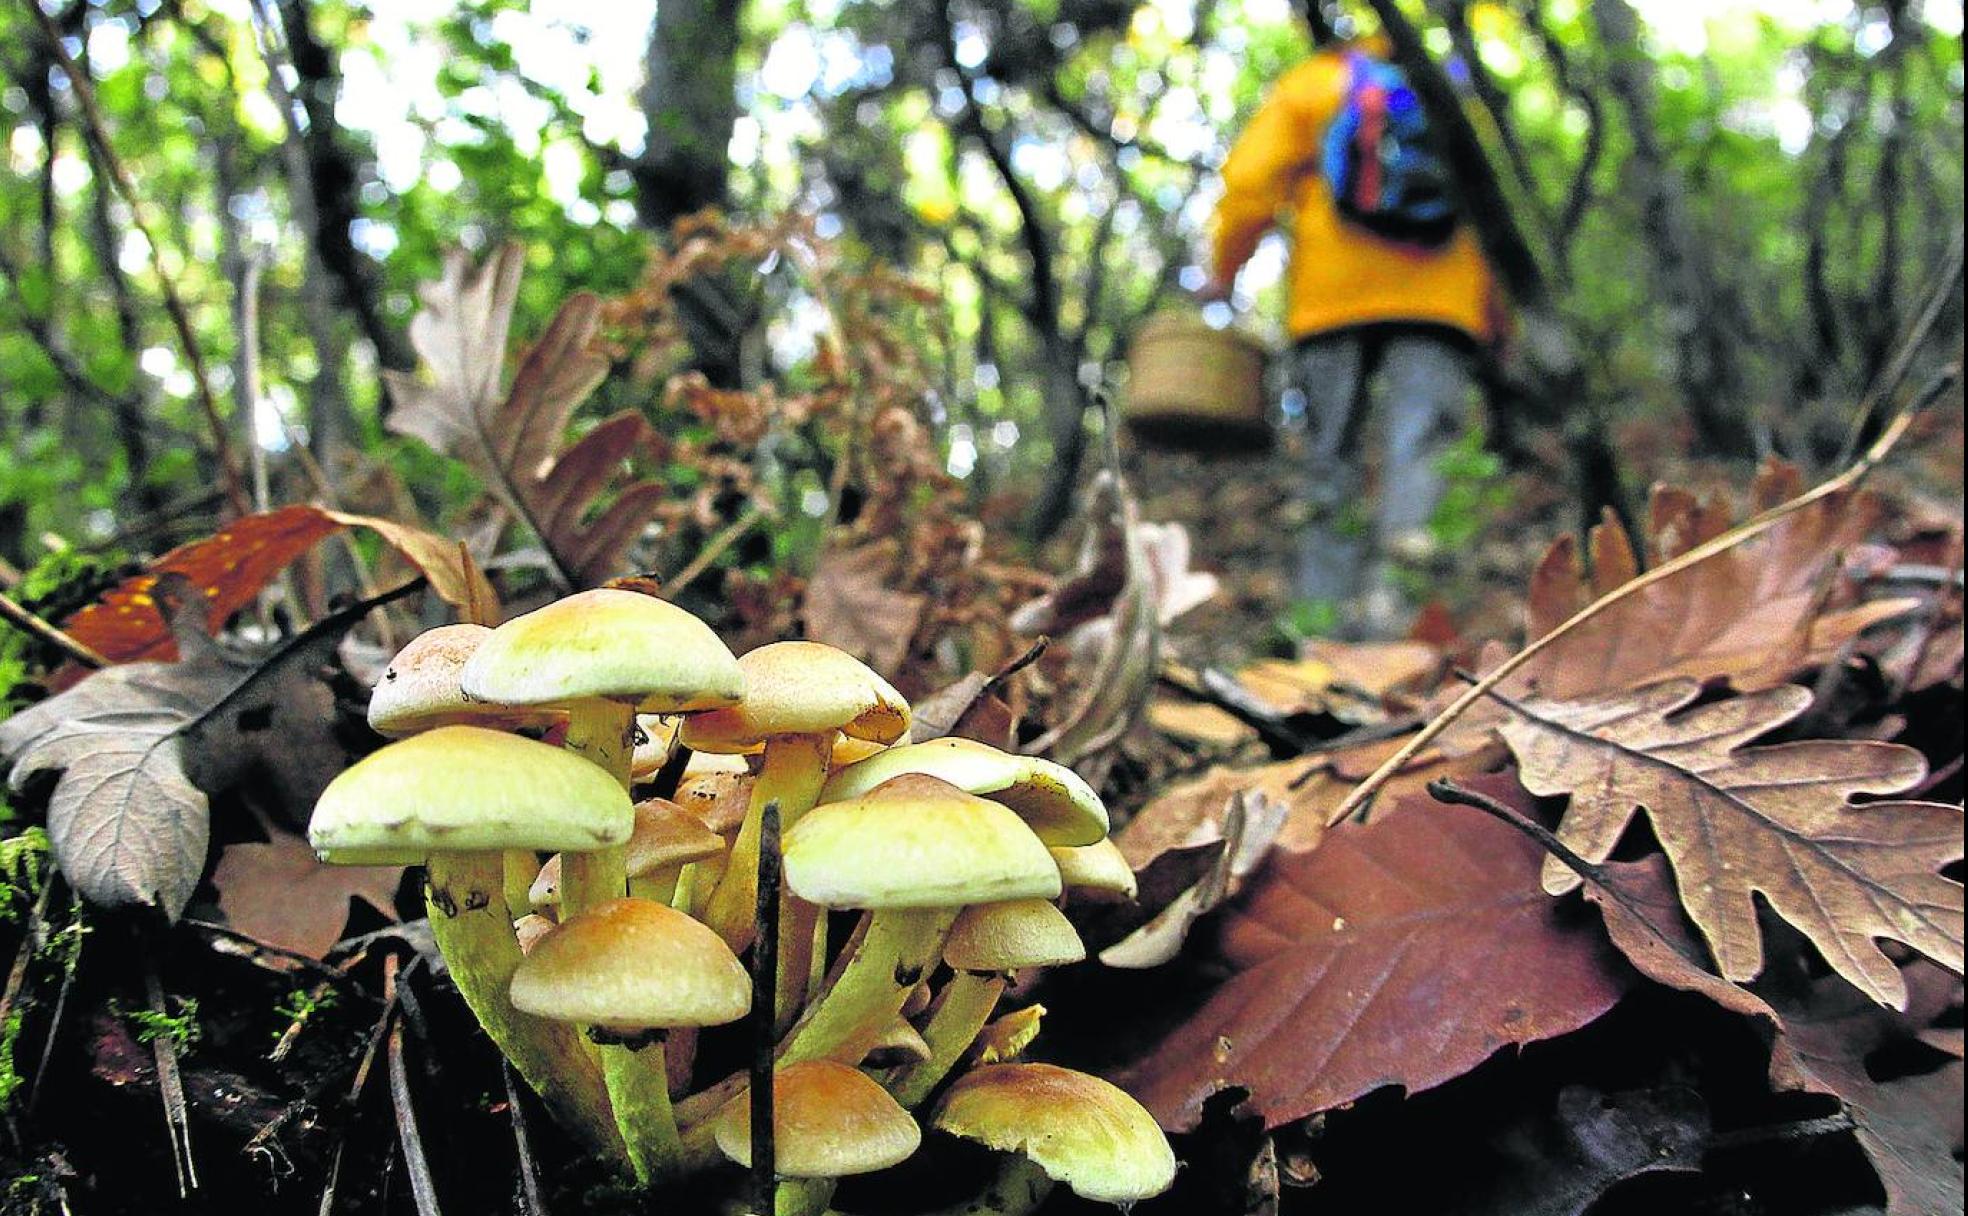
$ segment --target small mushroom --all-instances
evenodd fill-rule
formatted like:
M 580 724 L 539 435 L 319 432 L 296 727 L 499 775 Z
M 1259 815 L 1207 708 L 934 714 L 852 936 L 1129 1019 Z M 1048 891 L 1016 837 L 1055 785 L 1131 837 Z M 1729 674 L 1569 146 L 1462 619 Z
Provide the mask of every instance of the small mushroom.
M 662 1177 L 681 1156 L 664 1061 L 664 1032 L 674 1028 L 721 1025 L 741 1019 L 750 1007 L 751 983 L 741 963 L 715 934 L 683 913 L 651 900 L 625 898 L 606 902 L 571 917 L 541 938 L 512 974 L 510 996 L 514 1007 L 544 1019 L 591 1026 L 590 1036 L 597 1041 L 615 1117 L 639 1180 Z
M 863 909 L 867 912 L 829 986 L 806 1011 L 782 1044 L 783 1060 L 813 1059 L 860 1060 L 935 962 L 959 910 L 967 904 L 1029 898 L 1052 899 L 1060 892 L 1058 869 L 1031 829 L 1010 810 L 931 777 L 909 774 L 885 783 L 858 798 L 817 807 L 787 834 L 784 843 L 785 879 L 798 896 L 821 907 Z
M 1019 1216 L 1037 1209 L 1057 1183 L 1064 1183 L 1081 1198 L 1124 1206 L 1160 1194 L 1172 1185 L 1177 1165 L 1171 1147 L 1149 1112 L 1124 1091 L 1100 1078 L 1047 1064 L 1006 1064 L 978 1067 L 951 1084 L 932 1118 L 933 1127 L 1011 1156 L 989 1189 L 1000 1200 L 991 1206 L 964 1207 L 963 1211 Z
M 971 1048 L 987 1023 L 1007 985 L 1007 975 L 1023 968 L 1061 965 L 1085 959 L 1085 947 L 1072 925 L 1052 903 L 1042 898 L 969 906 L 959 915 L 943 948 L 943 959 L 955 972 L 938 997 L 922 1034 L 930 1054 L 923 1061 L 897 1068 L 884 1080 L 887 1087 L 905 1107 L 913 1107 L 926 1098 Z
M 889 1168 L 910 1158 L 920 1145 L 921 1135 L 917 1122 L 876 1083 L 856 1068 L 836 1062 L 813 1060 L 776 1069 L 772 1083 L 774 1164 L 783 1181 L 774 1202 L 780 1216 L 815 1216 L 825 1209 L 837 1178 Z M 741 1167 L 751 1166 L 751 1114 L 747 1090 L 725 1106 L 714 1125 L 717 1147 Z

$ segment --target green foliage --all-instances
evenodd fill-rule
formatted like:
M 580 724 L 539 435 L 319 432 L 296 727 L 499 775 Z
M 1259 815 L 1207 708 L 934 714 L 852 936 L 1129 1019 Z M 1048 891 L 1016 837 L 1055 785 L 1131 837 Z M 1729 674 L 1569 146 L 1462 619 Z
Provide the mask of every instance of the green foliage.
M 274 1012 L 283 1025 L 272 1033 L 276 1039 L 284 1035 L 287 1027 L 297 1024 L 304 1025 L 317 1014 L 333 1007 L 337 1000 L 337 993 L 331 988 L 322 987 L 318 990 L 307 988 L 296 988 L 287 993 L 275 1007 Z
M 167 996 L 168 1010 L 162 1011 L 145 1008 L 130 1008 L 112 1002 L 112 1012 L 131 1026 L 139 1042 L 150 1043 L 160 1038 L 167 1039 L 177 1051 L 187 1051 L 202 1038 L 202 1028 L 198 1022 L 198 1004 L 195 998 Z
M 1476 539 L 1509 505 L 1511 496 L 1503 477 L 1502 459 L 1488 449 L 1481 429 L 1473 428 L 1463 434 L 1439 459 L 1437 469 L 1443 480 L 1443 494 L 1429 522 L 1429 534 L 1440 551 L 1458 550 Z

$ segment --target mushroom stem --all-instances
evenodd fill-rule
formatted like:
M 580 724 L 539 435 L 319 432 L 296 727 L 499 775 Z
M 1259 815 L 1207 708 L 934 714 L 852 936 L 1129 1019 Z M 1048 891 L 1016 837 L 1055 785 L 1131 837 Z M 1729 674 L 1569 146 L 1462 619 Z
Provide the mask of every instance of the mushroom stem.
M 589 1143 L 620 1157 L 622 1149 L 600 1072 L 573 1027 L 528 1015 L 512 1007 L 508 991 L 511 977 L 522 957 L 506 896 L 504 858 L 500 852 L 439 851 L 429 856 L 427 897 L 430 927 L 453 981 L 485 1031 L 523 1079 L 553 1107 L 567 1125 Z
M 902 1106 L 912 1109 L 924 1101 L 971 1048 L 993 1012 L 1007 984 L 1001 973 L 958 972 L 945 986 L 922 1033 L 931 1051 L 930 1059 L 892 1069 L 884 1079 L 885 1086 Z
M 540 869 L 539 859 L 533 851 L 524 849 L 510 849 L 503 852 L 503 865 L 505 898 L 509 909 L 531 909 L 531 887 Z
M 826 1212 L 837 1185 L 836 1180 L 829 1178 L 786 1178 L 780 1180 L 775 1188 L 773 1202 L 774 1216 L 821 1216 Z
M 635 725 L 633 708 L 626 704 L 597 698 L 575 702 L 570 708 L 565 746 L 607 770 L 625 789 L 629 787 Z M 569 852 L 562 859 L 561 916 L 564 920 L 605 901 L 623 897 L 627 891 L 625 844 L 586 852 Z
M 773 800 L 779 803 L 782 829 L 787 831 L 814 805 L 825 778 L 832 747 L 832 731 L 821 734 L 772 737 L 765 742 L 761 769 L 754 781 L 747 812 L 727 862 L 723 876 L 710 897 L 703 920 L 736 952 L 742 953 L 754 940 L 757 869 L 764 807 Z M 803 970 L 807 962 L 803 950 L 797 964 Z
M 980 1194 L 924 1216 L 1028 1216 L 1044 1203 L 1056 1184 L 1036 1163 L 1023 1155 L 1012 1155 L 1005 1158 L 994 1178 Z
M 780 1056 L 784 1065 L 821 1057 L 856 1065 L 878 1039 L 882 1030 L 898 1017 L 908 994 L 934 964 L 959 910 L 955 908 L 893 908 L 873 911 L 865 919 L 835 967 L 826 987 L 782 1042 Z
M 605 1044 L 600 1049 L 602 1068 L 618 1129 L 627 1148 L 628 1159 L 638 1181 L 645 1184 L 672 1175 L 681 1156 L 681 1145 L 669 1094 L 664 1044 L 659 1040 L 638 1050 L 622 1044 Z

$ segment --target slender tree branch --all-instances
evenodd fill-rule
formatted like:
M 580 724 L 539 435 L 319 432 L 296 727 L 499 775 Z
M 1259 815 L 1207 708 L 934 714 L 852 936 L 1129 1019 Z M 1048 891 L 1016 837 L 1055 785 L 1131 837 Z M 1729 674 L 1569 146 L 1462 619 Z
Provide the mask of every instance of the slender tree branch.
M 84 130 L 100 164 L 130 212 L 132 224 L 145 239 L 153 272 L 157 278 L 166 308 L 192 373 L 195 392 L 209 428 L 227 497 L 234 512 L 242 516 L 250 513 L 250 503 L 211 385 L 208 368 L 189 315 L 174 280 L 163 262 L 163 252 L 153 228 L 146 220 L 147 207 L 110 142 L 91 79 L 62 45 L 61 33 L 37 0 L 19 0 L 43 35 L 49 53 L 70 81 L 84 124 Z

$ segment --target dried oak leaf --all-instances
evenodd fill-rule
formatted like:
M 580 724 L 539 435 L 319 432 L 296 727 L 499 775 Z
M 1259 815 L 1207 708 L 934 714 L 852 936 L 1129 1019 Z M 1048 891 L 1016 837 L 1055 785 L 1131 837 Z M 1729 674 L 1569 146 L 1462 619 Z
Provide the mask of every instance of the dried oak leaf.
M 1238 892 L 1271 851 L 1287 818 L 1287 806 L 1253 790 L 1240 790 L 1230 796 L 1217 832 L 1225 847 L 1197 881 L 1181 891 L 1125 938 L 1100 950 L 1098 957 L 1105 966 L 1126 969 L 1146 969 L 1160 966 L 1176 958 L 1198 921 Z
M 1630 975 L 1599 931 L 1544 895 L 1537 879 L 1542 850 L 1511 827 L 1479 815 L 1453 813 L 1425 799 L 1411 799 L 1369 825 L 1337 828 L 1309 855 L 1278 854 L 1225 913 L 1220 948 L 1236 971 L 1199 1012 L 1125 1070 L 1124 1082 L 1170 1130 L 1193 1128 L 1209 1095 L 1232 1086 L 1249 1091 L 1244 1107 L 1274 1127 L 1354 1100 L 1385 1085 L 1422 1090 L 1460 1076 L 1503 1047 L 1565 1034 L 1598 1019 L 1620 998 Z
M 340 939 L 347 924 L 349 899 L 360 899 L 391 920 L 395 920 L 394 897 L 404 869 L 400 866 L 362 866 L 330 865 L 319 862 L 303 837 L 279 832 L 265 843 L 236 843 L 226 847 L 212 875 L 220 908 L 231 927 L 257 940 L 320 959 Z
M 520 246 L 508 243 L 477 268 L 460 250 L 448 256 L 442 277 L 419 290 L 425 308 L 410 322 L 410 340 L 424 362 L 424 376 L 385 371 L 396 406 L 388 420 L 389 428 L 470 464 L 485 480 L 493 495 L 540 539 L 550 573 L 566 587 L 594 586 L 620 570 L 627 550 L 663 502 L 664 488 L 649 480 L 617 485 L 622 467 L 653 435 L 642 416 L 627 410 L 597 424 L 572 445 L 562 447 L 574 411 L 606 376 L 610 363 L 593 348 L 603 314 L 600 299 L 584 292 L 568 298 L 538 340 L 521 357 L 510 387 L 501 393 L 504 348 L 524 259 Z M 594 510 L 604 492 L 612 497 L 605 509 Z
M 330 763 L 320 753 L 335 749 L 332 694 L 314 673 L 331 659 L 337 640 L 374 602 L 332 615 L 255 663 L 228 654 L 199 630 L 200 598 L 181 575 L 168 575 L 154 589 L 184 657 L 176 663 L 135 662 L 99 670 L 70 689 L 0 722 L 0 764 L 8 765 L 17 791 L 42 774 L 56 774 L 47 809 L 47 827 L 55 860 L 67 880 L 84 897 L 103 905 L 153 905 L 174 918 L 191 898 L 205 863 L 209 837 L 208 795 L 248 779 L 290 801 L 310 801 L 331 774 L 347 763 L 338 750 Z
M 852 548 L 832 548 L 824 553 L 808 581 L 802 607 L 806 636 L 838 647 L 863 660 L 886 677 L 899 671 L 919 627 L 929 598 L 891 586 L 898 560 L 897 546 L 891 541 L 878 541 Z
M 1828 497 L 1787 517 L 1761 536 L 1655 584 L 1591 618 L 1514 676 L 1505 691 L 1532 687 L 1546 697 L 1569 698 L 1685 676 L 1727 680 L 1739 690 L 1754 690 L 1782 683 L 1798 671 L 1822 661 L 1865 628 L 1917 606 L 1916 600 L 1881 601 L 1826 614 L 1826 584 L 1840 555 L 1864 539 L 1880 519 L 1879 503 L 1869 494 L 1850 492 Z M 1532 576 L 1527 598 L 1527 636 L 1534 640 L 1550 632 L 1588 603 L 1638 576 L 1641 568 L 1634 541 L 1610 514 L 1586 539 L 1592 572 L 1584 573 L 1576 543 L 1569 535 L 1554 543 Z M 1728 512 L 1675 487 L 1656 486 L 1651 497 L 1646 537 L 1656 565 L 1728 531 Z M 1760 470 L 1751 493 L 1756 509 L 1768 508 L 1794 496 L 1802 484 L 1795 467 L 1773 462 Z
M 215 631 L 232 615 L 249 604 L 284 567 L 325 538 L 352 526 L 371 530 L 425 574 L 436 594 L 474 618 L 497 608 L 496 594 L 458 542 L 394 521 L 302 504 L 288 506 L 235 520 L 211 536 L 177 547 L 62 622 L 63 631 L 117 663 L 143 659 L 170 660 L 178 655 L 173 634 L 159 610 L 154 592 L 159 579 L 174 574 L 185 578 L 204 605 L 205 630 Z
M 1900 940 L 1959 974 L 1963 965 L 1963 887 L 1938 871 L 1963 855 L 1963 818 L 1959 808 L 1916 802 L 1852 804 L 1854 794 L 1893 794 L 1914 787 L 1925 774 L 1924 758 L 1911 748 L 1867 741 L 1809 741 L 1753 748 L 1743 746 L 1801 714 L 1812 702 L 1808 690 L 1786 685 L 1677 712 L 1698 696 L 1699 684 L 1688 678 L 1576 702 L 1512 703 L 1513 718 L 1501 731 L 1518 759 L 1523 786 L 1541 796 L 1571 795 L 1558 837 L 1590 862 L 1604 861 L 1643 807 L 1675 871 L 1683 905 L 1713 950 L 1725 979 L 1748 980 L 1764 965 L 1755 896 L 1808 936 L 1834 970 L 1879 1002 L 1903 1008 L 1907 996 L 1901 975 L 1874 939 Z M 1555 895 L 1578 887 L 1580 876 L 1553 858 L 1544 865 L 1544 887 Z
M 1685 920 L 1664 860 L 1655 855 L 1639 862 L 1606 864 L 1586 883 L 1585 896 L 1601 907 L 1612 941 L 1640 972 L 1656 982 L 1707 997 L 1725 1009 L 1760 1023 L 1771 1042 L 1770 1075 L 1775 1088 L 1829 1094 L 1845 1104 L 1860 1144 L 1880 1176 L 1891 1216 L 1919 1216 L 1961 1209 L 1963 1190 L 1961 1147 L 1962 1073 L 1958 1059 L 1932 1072 L 1880 1082 L 1867 1070 L 1866 1059 L 1885 1047 L 1925 1038 L 1935 1017 L 1958 999 L 1959 983 L 1936 966 L 1916 959 L 1903 972 L 1911 998 L 1905 1014 L 1886 1010 L 1835 975 L 1764 995 L 1730 982 L 1706 968 L 1701 944 Z

